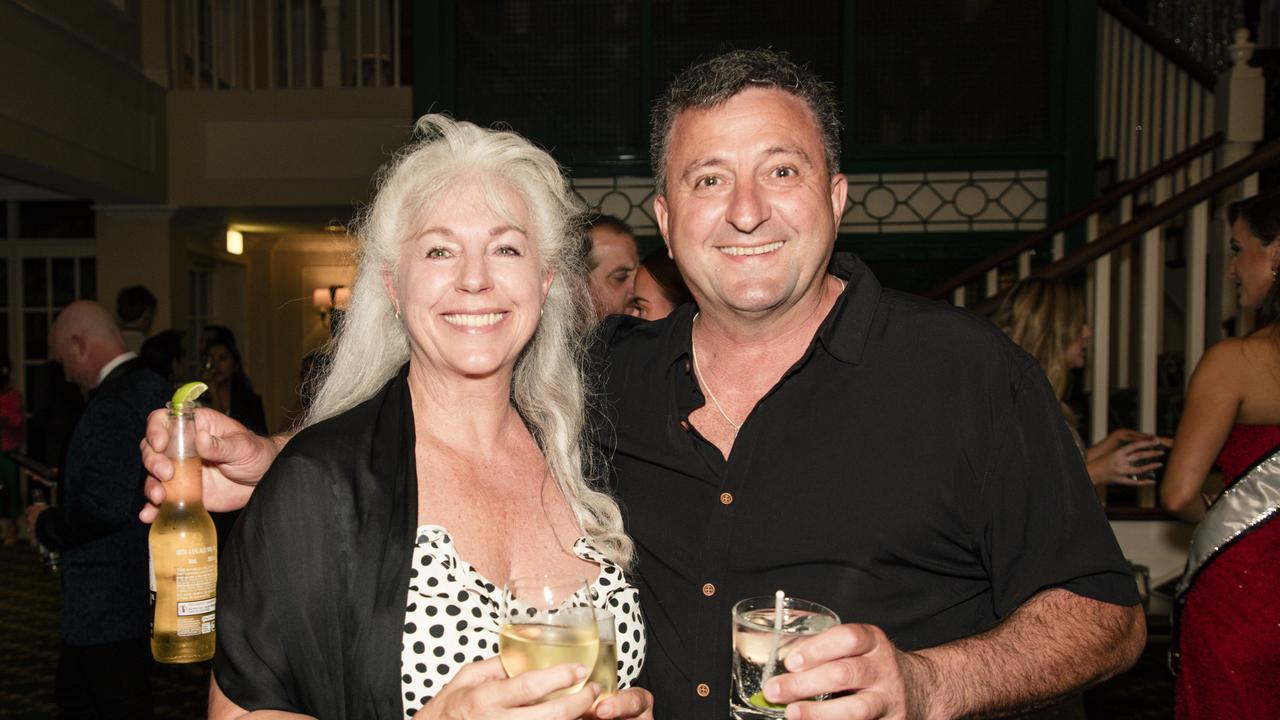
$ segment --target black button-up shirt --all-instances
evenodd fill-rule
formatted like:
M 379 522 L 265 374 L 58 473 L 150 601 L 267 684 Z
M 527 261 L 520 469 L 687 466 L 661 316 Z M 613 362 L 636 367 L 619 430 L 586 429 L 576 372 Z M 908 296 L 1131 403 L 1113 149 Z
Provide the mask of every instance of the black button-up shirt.
M 597 441 L 612 459 L 614 485 L 638 553 L 637 568 L 649 635 L 646 681 L 655 695 L 658 717 L 723 719 L 728 713 L 731 650 L 730 609 L 737 600 L 778 590 L 829 606 L 846 622 L 876 623 L 902 649 L 919 650 L 991 629 L 1042 588 L 1062 587 L 1098 600 L 1129 606 L 1140 598 L 1040 366 L 985 320 L 946 305 L 883 289 L 865 265 L 850 257 L 836 258 L 831 270 L 849 283 L 803 356 L 761 400 L 743 424 L 727 461 L 687 420 L 705 401 L 689 365 L 693 308 L 687 305 L 659 323 L 613 318 L 605 328 L 603 405 L 611 417 L 597 424 Z

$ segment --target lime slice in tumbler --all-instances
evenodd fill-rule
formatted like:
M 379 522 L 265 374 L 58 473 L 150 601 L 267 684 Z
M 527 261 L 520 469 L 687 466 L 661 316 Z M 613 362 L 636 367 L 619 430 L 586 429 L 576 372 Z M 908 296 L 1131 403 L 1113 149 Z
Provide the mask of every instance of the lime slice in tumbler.
M 748 700 L 751 705 L 764 709 L 781 710 L 786 708 L 786 704 L 774 704 L 765 699 L 762 690 L 752 695 Z
M 170 405 L 173 411 L 177 412 L 191 408 L 195 400 L 209 388 L 204 382 L 195 381 L 184 384 L 175 391 L 172 397 Z

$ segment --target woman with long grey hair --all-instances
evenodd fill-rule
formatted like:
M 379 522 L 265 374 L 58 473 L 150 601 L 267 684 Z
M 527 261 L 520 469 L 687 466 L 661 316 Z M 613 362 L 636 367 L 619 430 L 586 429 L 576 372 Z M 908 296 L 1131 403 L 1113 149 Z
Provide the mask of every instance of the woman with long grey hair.
M 546 702 L 548 693 L 580 684 L 589 670 L 567 664 L 509 679 L 496 659 L 501 587 L 512 577 L 547 574 L 589 577 L 595 604 L 615 615 L 621 686 L 634 682 L 643 661 L 644 636 L 635 590 L 624 576 L 633 556 L 615 501 L 591 486 L 594 467 L 583 433 L 585 388 L 581 370 L 590 315 L 579 232 L 580 206 L 551 157 L 519 136 L 429 114 L 417 124 L 418 138 L 384 170 L 377 196 L 358 223 L 359 265 L 352 298 L 329 370 L 300 431 L 280 453 L 255 490 L 221 560 L 218 636 L 209 716 L 223 718 L 288 713 L 329 718 L 576 717 L 649 717 L 649 693 L 631 688 L 595 704 L 596 686 Z M 147 459 L 152 475 L 167 477 L 152 431 Z

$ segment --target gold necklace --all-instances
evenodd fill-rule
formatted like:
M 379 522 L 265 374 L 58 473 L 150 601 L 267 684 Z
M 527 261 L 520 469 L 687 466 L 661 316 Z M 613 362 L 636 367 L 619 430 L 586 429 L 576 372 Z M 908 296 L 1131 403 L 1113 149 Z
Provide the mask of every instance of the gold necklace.
M 733 437 L 736 441 L 741 425 L 733 421 L 724 410 L 716 397 L 699 366 L 694 335 L 692 331 L 692 326 L 695 325 L 700 313 L 696 313 L 692 321 L 691 320 L 691 353 L 695 374 L 706 395 L 720 415 L 733 429 Z
M 733 421 L 724 410 L 716 397 L 699 366 L 693 329 L 701 313 L 696 311 L 691 323 L 691 353 L 694 371 L 700 385 L 721 417 L 733 428 L 733 437 L 735 441 L 742 425 Z M 838 292 L 837 297 L 847 288 L 847 281 L 837 277 L 841 286 Z

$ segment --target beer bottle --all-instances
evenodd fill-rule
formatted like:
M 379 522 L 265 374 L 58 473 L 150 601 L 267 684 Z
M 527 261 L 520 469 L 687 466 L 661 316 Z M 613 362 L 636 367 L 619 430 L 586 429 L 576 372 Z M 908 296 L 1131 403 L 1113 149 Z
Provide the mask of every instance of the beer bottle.
M 151 647 L 155 660 L 166 663 L 188 663 L 209 660 L 215 653 L 216 556 L 217 548 L 215 525 L 203 505 L 201 463 L 195 447 L 194 397 L 205 389 L 202 383 L 190 383 L 177 391 L 169 405 L 169 438 L 165 455 L 173 461 L 173 478 L 165 483 L 165 499 L 149 533 L 150 569 L 150 594 L 152 609 Z

